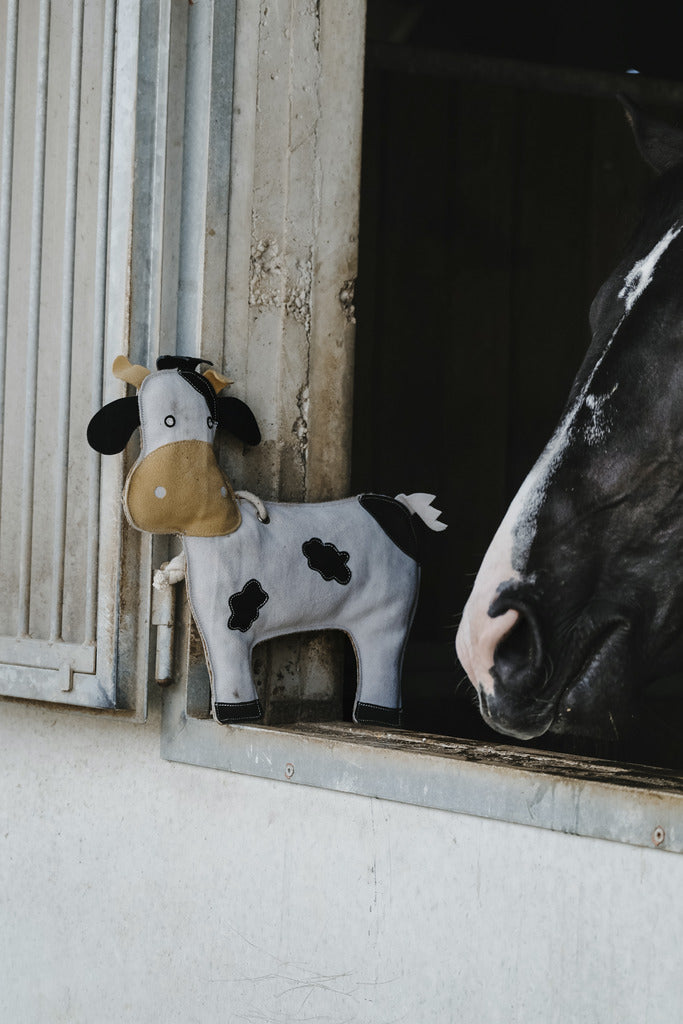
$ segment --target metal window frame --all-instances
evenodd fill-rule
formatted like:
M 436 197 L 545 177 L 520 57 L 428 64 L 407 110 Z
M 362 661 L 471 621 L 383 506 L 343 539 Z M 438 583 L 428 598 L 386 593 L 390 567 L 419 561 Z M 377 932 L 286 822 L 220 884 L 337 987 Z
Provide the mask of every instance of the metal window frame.
M 430 808 L 683 854 L 683 774 L 567 755 L 558 755 L 477 741 L 372 729 L 340 722 L 271 727 L 248 725 L 226 726 L 187 714 L 185 687 L 176 684 L 164 693 L 160 755 L 168 760 L 289 783 L 378 798 Z

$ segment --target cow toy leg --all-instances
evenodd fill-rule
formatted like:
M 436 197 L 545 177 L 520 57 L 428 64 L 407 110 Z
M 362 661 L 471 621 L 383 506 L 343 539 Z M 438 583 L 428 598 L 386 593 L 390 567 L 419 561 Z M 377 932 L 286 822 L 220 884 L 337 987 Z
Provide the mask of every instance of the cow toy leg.
M 413 595 L 408 594 L 405 601 L 390 611 L 384 609 L 365 618 L 362 623 L 356 624 L 351 638 L 354 646 L 357 660 L 358 681 L 353 716 L 355 722 L 398 727 L 401 723 L 401 679 L 403 660 L 408 631 L 414 615 L 417 597 L 417 586 Z
M 251 645 L 245 638 L 228 636 L 224 643 L 209 651 L 205 648 L 211 679 L 213 713 L 216 720 L 222 724 L 227 724 L 259 720 L 262 716 L 262 708 L 253 681 L 251 669 Z
M 211 681 L 213 711 L 216 719 L 223 724 L 259 720 L 263 714 L 251 673 L 251 652 L 254 642 L 253 633 L 230 625 L 232 620 L 229 596 L 233 589 L 230 579 L 222 576 L 220 568 L 223 560 L 227 561 L 226 538 L 196 538 L 184 537 L 183 542 L 187 563 L 186 581 L 190 606 L 202 640 Z M 217 565 L 218 570 L 212 575 Z

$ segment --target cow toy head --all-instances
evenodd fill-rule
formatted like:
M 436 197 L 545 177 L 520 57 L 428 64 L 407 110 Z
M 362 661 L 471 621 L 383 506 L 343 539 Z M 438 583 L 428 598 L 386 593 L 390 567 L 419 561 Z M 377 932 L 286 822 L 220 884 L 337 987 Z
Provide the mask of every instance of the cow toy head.
M 226 428 L 243 442 L 255 446 L 260 440 L 260 433 L 253 415 L 244 403 L 233 397 L 222 397 L 219 393 L 232 382 L 211 368 L 199 373 L 198 366 L 209 361 L 189 357 L 163 356 L 158 359 L 156 374 L 120 355 L 113 364 L 114 375 L 137 388 L 138 396 L 122 398 L 103 407 L 90 422 L 87 435 L 90 446 L 104 454 L 121 453 L 137 427 L 141 427 L 142 441 L 140 454 L 126 480 L 123 497 L 124 510 L 131 525 L 146 532 L 204 537 L 225 535 L 234 532 L 241 523 L 240 510 L 229 482 L 220 468 L 214 454 L 213 444 L 218 426 Z

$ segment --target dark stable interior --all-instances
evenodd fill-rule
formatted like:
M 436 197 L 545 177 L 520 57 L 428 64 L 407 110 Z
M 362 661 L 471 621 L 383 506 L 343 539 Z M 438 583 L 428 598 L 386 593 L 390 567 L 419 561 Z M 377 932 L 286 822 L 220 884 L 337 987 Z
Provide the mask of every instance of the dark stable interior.
M 352 493 L 429 491 L 450 527 L 444 534 L 421 534 L 424 554 L 421 598 L 406 657 L 404 676 L 404 726 L 410 730 L 515 743 L 489 729 L 481 719 L 453 650 L 457 621 L 486 548 L 513 495 L 550 436 L 589 340 L 588 309 L 595 293 L 616 262 L 652 176 L 638 154 L 615 92 L 628 90 L 639 70 L 639 87 L 650 84 L 655 103 L 640 101 L 668 120 L 682 121 L 678 33 L 649 30 L 621 4 L 545 4 L 537 9 L 512 5 L 493 16 L 489 7 L 431 0 L 369 0 L 361 200 Z M 548 735 L 526 745 L 679 768 L 683 765 L 683 701 L 678 683 L 653 685 L 644 696 L 635 735 L 619 744 Z M 349 672 L 346 698 L 348 715 L 354 683 Z

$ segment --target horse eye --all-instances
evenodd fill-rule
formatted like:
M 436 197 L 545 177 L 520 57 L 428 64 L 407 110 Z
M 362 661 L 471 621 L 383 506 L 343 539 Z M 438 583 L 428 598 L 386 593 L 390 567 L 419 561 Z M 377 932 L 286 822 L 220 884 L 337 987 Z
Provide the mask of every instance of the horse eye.
M 207 418 L 207 424 L 210 430 L 214 427 L 215 423 L 214 419 L 210 416 L 208 417 Z
M 169 428 L 174 426 L 176 422 L 174 415 L 169 415 L 165 417 L 164 423 Z

